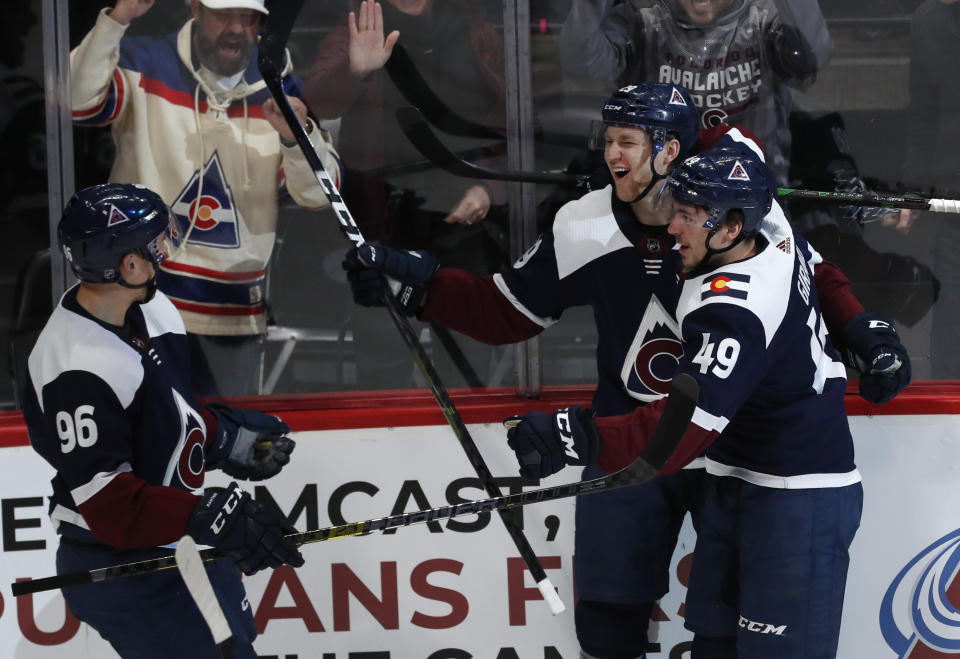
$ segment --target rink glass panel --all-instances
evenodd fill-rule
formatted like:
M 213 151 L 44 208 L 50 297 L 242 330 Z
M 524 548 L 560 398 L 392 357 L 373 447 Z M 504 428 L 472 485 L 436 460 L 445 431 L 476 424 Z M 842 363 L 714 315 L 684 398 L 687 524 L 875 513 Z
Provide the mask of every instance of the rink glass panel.
M 288 197 L 282 199 L 268 290 L 273 332 L 267 346 L 265 376 L 276 394 L 362 389 L 423 387 L 423 382 L 384 309 L 362 309 L 353 303 L 340 264 L 348 246 L 331 211 L 303 211 Z M 419 34 L 415 23 L 406 24 L 400 40 L 413 54 L 429 84 L 453 111 L 471 121 L 504 130 L 508 140 L 470 138 L 436 131 L 445 144 L 468 159 L 490 167 L 509 167 L 511 154 L 528 149 L 527 165 L 542 170 L 566 169 L 587 157 L 588 125 L 615 84 L 567 75 L 557 57 L 557 38 L 572 1 L 475 0 L 469 4 L 501 39 L 503 70 L 503 108 L 492 108 L 485 84 L 466 85 L 462 77 L 490 75 L 479 66 L 443 66 L 429 56 L 429 34 Z M 910 20 L 919 3 L 915 0 L 872 2 L 850 0 L 822 4 L 836 50 L 812 86 L 795 95 L 791 112 L 793 140 L 813 144 L 824 129 L 832 136 L 842 124 L 846 148 L 867 187 L 880 192 L 916 191 L 936 196 L 960 197 L 947 181 L 907 182 L 903 169 L 907 154 L 906 120 L 909 114 Z M 484 275 L 512 261 L 551 220 L 556 206 L 578 192 L 542 183 L 518 188 L 496 182 L 486 185 L 494 200 L 487 220 L 467 228 L 442 222 L 465 190 L 480 181 L 458 179 L 432 166 L 379 115 L 384 136 L 380 161 L 354 137 L 363 107 L 350 107 L 339 121 L 323 122 L 334 134 L 349 177 L 382 182 L 381 212 L 357 191 L 345 196 L 362 229 L 372 237 L 403 247 L 433 249 L 447 262 Z M 819 209 L 826 221 L 810 223 L 810 241 L 851 276 L 855 292 L 868 308 L 891 312 L 911 354 L 915 379 L 956 379 L 960 372 L 941 345 L 955 323 L 950 297 L 960 256 L 951 253 L 958 225 L 956 216 L 924 213 L 906 234 L 873 217 L 861 222 L 838 209 Z M 413 321 L 447 387 L 519 385 L 532 394 L 541 386 L 595 383 L 595 332 L 590 309 L 571 309 L 522 353 L 511 347 L 489 348 L 453 333 L 454 355 L 435 328 Z M 26 177 L 32 143 L 5 118 L 4 138 L 21 156 L 5 167 L 3 217 L 16 236 L 5 264 L 8 309 L 12 309 L 18 273 L 33 253 L 47 246 L 50 220 L 44 174 Z M 353 5 L 347 1 L 308 4 L 289 42 L 296 73 L 306 79 L 324 41 Z M 74 132 L 76 188 L 107 180 L 114 150 L 108 129 L 77 128 Z M 42 90 L 44 61 L 39 47 L 41 2 L 22 2 L 38 21 L 20 30 L 23 61 L 8 72 L 26 77 Z M 178 28 L 190 13 L 181 0 L 158 0 L 152 10 L 132 26 L 129 33 L 162 35 Z M 70 45 L 75 45 L 93 24 L 101 2 L 69 2 Z M 526 101 L 537 126 L 568 138 L 552 142 L 523 131 L 524 113 L 507 107 L 517 93 Z M 792 166 L 790 185 L 812 187 L 821 171 L 808 159 Z M 31 112 L 4 99 L 4 108 L 20 109 L 42 134 L 42 111 Z M 470 55 L 470 38 L 450 50 L 449 60 Z M 401 102 L 389 79 L 383 82 L 391 109 Z M 12 381 L 2 395 L 7 406 L 14 406 Z M 11 311 L 5 331 L 9 342 L 17 316 Z
M 0 407 L 13 408 L 17 401 L 15 375 L 23 372 L 26 356 L 49 312 L 52 301 L 48 249 L 50 224 L 47 176 L 47 154 L 44 91 L 44 45 L 41 28 L 41 0 L 14 0 L 4 4 L 4 19 L 0 23 L 0 156 L 0 218 L 4 236 L 0 261 L 0 307 L 3 311 L 0 326 L 0 358 L 3 376 L 0 380 Z

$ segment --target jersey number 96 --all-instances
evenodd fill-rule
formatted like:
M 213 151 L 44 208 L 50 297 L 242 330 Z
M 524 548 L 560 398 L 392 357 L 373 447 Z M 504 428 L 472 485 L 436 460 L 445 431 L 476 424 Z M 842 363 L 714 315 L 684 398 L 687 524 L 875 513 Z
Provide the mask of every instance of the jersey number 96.
M 83 448 L 93 446 L 98 438 L 98 431 L 96 423 L 92 417 L 95 408 L 90 405 L 80 405 L 72 415 L 65 411 L 59 411 L 56 416 L 57 433 L 61 443 L 61 449 L 63 453 L 69 453 L 78 445 Z

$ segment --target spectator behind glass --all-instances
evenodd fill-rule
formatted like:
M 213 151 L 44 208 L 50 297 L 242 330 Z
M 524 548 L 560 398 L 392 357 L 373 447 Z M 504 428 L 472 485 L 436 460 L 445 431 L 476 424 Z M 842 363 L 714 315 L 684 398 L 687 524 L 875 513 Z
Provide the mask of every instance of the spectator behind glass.
M 71 89 L 74 119 L 79 125 L 111 125 L 117 153 L 109 181 L 142 183 L 157 191 L 175 212 L 184 244 L 161 268 L 159 285 L 183 315 L 195 366 L 194 386 L 199 395 L 247 395 L 259 392 L 266 321 L 265 278 L 276 231 L 278 190 L 283 184 L 295 202 L 305 208 L 321 208 L 329 203 L 258 72 L 255 53 L 260 16 L 267 13 L 263 0 L 190 0 L 192 18 L 177 32 L 160 39 L 149 37 L 123 38 L 128 24 L 152 8 L 153 0 L 118 0 L 114 8 L 102 10 L 94 27 L 71 54 Z M 283 84 L 294 110 L 306 125 L 329 172 L 339 172 L 336 154 L 326 135 L 313 129 L 288 57 Z
M 789 155 L 790 138 L 787 119 L 792 101 L 792 87 L 810 81 L 828 60 L 834 48 L 816 0 L 798 0 L 789 6 L 775 0 L 659 0 L 639 9 L 629 1 L 612 7 L 613 0 L 574 0 L 560 34 L 559 51 L 564 70 L 575 76 L 615 81 L 649 80 L 683 85 L 688 89 L 701 114 L 702 128 L 722 123 L 745 126 L 762 140 L 771 168 L 785 174 Z
M 960 197 L 960 165 L 957 161 L 957 154 L 960 149 L 960 133 L 957 129 L 957 122 L 960 118 L 960 80 L 957 76 L 956 64 L 960 59 L 960 4 L 955 0 L 927 0 L 914 12 L 911 27 L 910 86 L 910 103 L 906 124 L 906 157 L 903 177 L 906 184 L 932 196 L 951 198 Z M 939 230 L 934 249 L 934 269 L 942 284 L 940 291 L 942 297 L 934 307 L 931 346 L 932 376 L 936 378 L 960 379 L 960 353 L 956 350 L 957 311 L 960 307 L 960 226 L 956 216 L 932 217 L 925 215 L 927 221 L 940 221 Z
M 867 190 L 847 145 L 842 117 L 836 113 L 814 116 L 790 110 L 796 90 L 807 86 L 828 61 L 834 48 L 817 0 L 746 0 L 652 0 L 646 8 L 628 1 L 612 7 L 612 0 L 574 0 L 560 34 L 559 51 L 563 68 L 572 75 L 624 81 L 648 79 L 685 85 L 700 110 L 703 128 L 720 123 L 744 126 L 759 137 L 779 186 L 862 192 Z M 875 221 L 907 227 L 913 220 L 911 213 L 885 209 L 826 207 L 822 204 L 799 201 L 788 205 L 791 220 L 826 259 L 836 261 L 850 277 L 856 291 L 867 307 L 888 312 L 907 327 L 916 324 L 929 310 L 938 293 L 939 284 L 927 266 L 899 253 L 877 253 L 863 240 L 862 223 Z M 805 147 L 790 153 L 793 140 Z
M 487 3 L 456 0 L 389 0 L 384 4 L 365 0 L 322 40 L 303 92 L 310 108 L 321 120 L 342 117 L 339 139 L 345 170 L 343 196 L 366 239 L 409 249 L 428 249 L 439 257 L 441 264 L 484 275 L 497 271 L 507 260 L 504 207 L 505 185 L 461 179 L 431 167 L 402 171 L 403 166 L 423 162 L 423 157 L 401 131 L 394 115 L 398 108 L 409 105 L 383 68 L 399 41 L 434 92 L 456 113 L 479 123 L 501 127 L 505 120 L 505 91 L 502 38 L 483 17 Z M 412 366 L 395 330 L 382 322 L 382 311 L 351 310 L 355 340 L 364 347 L 358 350 L 358 378 L 361 385 L 398 388 L 411 386 Z M 467 350 L 469 364 L 458 361 L 459 373 L 470 385 L 480 385 L 472 366 L 489 362 L 490 348 L 462 339 L 459 348 Z M 458 148 L 478 144 L 445 136 L 444 140 Z M 444 378 L 448 384 L 464 384 L 463 380 Z M 442 373 L 446 370 L 441 356 L 437 364 Z

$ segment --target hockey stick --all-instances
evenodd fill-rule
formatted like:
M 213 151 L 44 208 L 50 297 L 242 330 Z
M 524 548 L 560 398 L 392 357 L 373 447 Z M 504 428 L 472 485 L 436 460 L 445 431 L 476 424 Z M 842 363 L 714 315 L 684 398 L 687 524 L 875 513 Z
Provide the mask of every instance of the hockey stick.
M 453 112 L 432 90 L 421 75 L 407 52 L 401 44 L 397 43 L 385 65 L 385 69 L 394 84 L 408 102 L 419 108 L 431 123 L 447 133 L 460 136 L 505 140 L 505 130 L 498 131 L 469 120 Z
M 503 511 L 531 504 L 562 499 L 583 494 L 602 492 L 647 482 L 656 476 L 680 442 L 695 410 L 699 391 L 696 380 L 686 374 L 679 374 L 674 379 L 661 417 L 646 447 L 637 459 L 623 469 L 596 479 L 547 487 L 520 493 L 405 513 L 290 535 L 286 537 L 300 545 L 346 537 L 367 535 L 371 533 L 431 521 L 481 513 L 494 510 Z M 51 590 L 67 586 L 103 581 L 167 569 L 176 565 L 173 555 L 162 558 L 67 574 L 11 584 L 14 596 Z M 198 552 L 203 561 L 210 561 L 222 557 L 216 550 L 208 549 Z
M 911 209 L 935 212 L 954 213 L 960 213 L 960 200 L 948 199 L 929 199 L 917 196 L 903 196 L 887 195 L 869 192 L 865 193 L 851 193 L 805 190 L 781 188 L 777 190 L 778 197 L 785 200 L 803 199 L 836 204 L 897 209 Z
M 224 615 L 203 564 L 203 560 L 192 537 L 186 534 L 178 541 L 174 556 L 178 568 L 188 590 L 209 628 L 221 659 L 234 659 L 232 633 Z
M 396 110 L 396 118 L 403 132 L 414 145 L 423 155 L 442 169 L 459 176 L 469 178 L 538 183 L 567 184 L 578 184 L 588 178 L 586 175 L 574 175 L 565 173 L 543 172 L 528 172 L 509 170 L 495 170 L 484 168 L 464 160 L 447 148 L 437 137 L 426 121 L 421 111 L 415 107 L 407 106 Z
M 283 3 L 274 3 L 270 14 L 262 18 L 258 62 L 260 72 L 302 151 L 336 212 L 344 234 L 358 247 L 365 239 L 316 152 L 297 116 L 292 109 L 283 88 L 281 74 L 285 60 L 285 45 L 304 0 L 291 0 Z M 392 295 L 385 295 L 386 306 L 393 321 L 412 354 L 413 358 L 486 491 L 491 496 L 501 495 L 492 475 L 433 365 L 418 339 L 407 318 L 400 313 L 397 302 Z M 500 510 L 500 516 L 507 531 L 553 613 L 558 614 L 565 608 L 518 523 L 508 512 Z
M 534 183 L 582 184 L 589 176 L 557 172 L 535 172 L 484 168 L 465 160 L 448 149 L 439 139 L 424 119 L 423 114 L 414 107 L 405 107 L 397 110 L 396 115 L 402 130 L 422 155 L 442 169 L 461 177 Z M 780 199 L 791 200 L 802 199 L 842 205 L 920 210 L 933 212 L 960 213 L 960 200 L 950 199 L 930 199 L 917 196 L 899 196 L 874 193 L 851 193 L 781 188 L 776 191 Z
M 506 129 L 488 127 L 465 118 L 453 111 L 430 87 L 421 74 L 405 49 L 398 43 L 384 66 L 395 86 L 409 103 L 420 110 L 431 124 L 446 133 L 457 136 L 506 140 Z M 537 127 L 534 134 L 535 140 L 546 143 L 576 147 L 583 147 L 584 139 L 578 135 L 544 131 Z

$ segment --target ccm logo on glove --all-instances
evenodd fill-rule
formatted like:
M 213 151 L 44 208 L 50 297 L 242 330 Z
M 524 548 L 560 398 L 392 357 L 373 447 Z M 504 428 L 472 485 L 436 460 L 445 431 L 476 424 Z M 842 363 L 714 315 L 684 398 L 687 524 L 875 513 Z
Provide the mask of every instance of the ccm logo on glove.
M 215 534 L 219 534 L 223 529 L 231 513 L 235 510 L 241 499 L 242 491 L 237 488 L 232 488 L 228 498 L 218 512 L 210 529 Z

